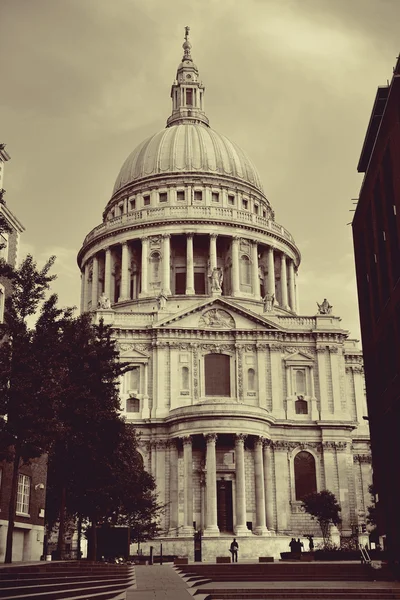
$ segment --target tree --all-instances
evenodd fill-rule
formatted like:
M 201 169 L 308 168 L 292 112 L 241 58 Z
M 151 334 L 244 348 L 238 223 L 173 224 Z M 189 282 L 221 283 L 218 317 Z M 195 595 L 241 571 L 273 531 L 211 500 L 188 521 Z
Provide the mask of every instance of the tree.
M 305 512 L 311 515 L 311 518 L 318 521 L 322 533 L 324 546 L 325 548 L 329 546 L 330 538 L 330 529 L 332 524 L 336 526 L 341 523 L 341 519 L 339 515 L 341 508 L 336 499 L 335 495 L 327 489 L 322 491 L 309 494 L 302 499 L 302 507 Z
M 59 346 L 55 352 L 59 357 L 59 374 L 57 380 L 57 430 L 55 443 L 49 455 L 48 468 L 48 495 L 46 515 L 48 529 L 58 520 L 59 530 L 57 554 L 60 559 L 64 557 L 64 530 L 66 515 L 80 519 L 89 519 L 92 527 L 91 559 L 96 557 L 96 525 L 108 521 L 122 510 L 123 503 L 121 499 L 129 495 L 136 506 L 145 506 L 147 500 L 151 506 L 153 499 L 154 480 L 144 470 L 137 448 L 137 442 L 134 433 L 120 417 L 118 376 L 130 367 L 119 362 L 119 355 L 109 326 L 105 326 L 102 319 L 98 325 L 93 324 L 91 314 L 85 314 L 65 323 Z
M 0 261 L 0 275 L 8 279 L 12 286 L 12 292 L 6 299 L 4 321 L 0 326 L 0 416 L 0 447 L 1 457 L 13 463 L 13 469 L 10 496 L 5 562 L 12 563 L 12 548 L 19 468 L 22 462 L 26 463 L 48 451 L 52 443 L 54 422 L 53 399 L 51 388 L 51 372 L 53 335 L 58 331 L 60 324 L 66 313 L 56 308 L 57 297 L 53 296 L 43 303 L 46 293 L 55 275 L 48 275 L 56 257 L 51 257 L 40 271 L 32 256 L 28 255 L 19 268 L 14 268 L 3 260 Z M 39 326 L 29 327 L 28 320 L 36 314 L 41 305 Z M 40 323 L 47 323 L 46 335 L 40 328 Z

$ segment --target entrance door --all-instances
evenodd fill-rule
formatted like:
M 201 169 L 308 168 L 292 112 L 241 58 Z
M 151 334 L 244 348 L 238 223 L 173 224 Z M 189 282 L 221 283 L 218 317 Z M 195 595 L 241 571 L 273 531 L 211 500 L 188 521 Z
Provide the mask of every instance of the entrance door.
M 232 487 L 232 481 L 222 480 L 217 480 L 217 521 L 220 532 L 224 532 L 233 533 L 233 510 Z

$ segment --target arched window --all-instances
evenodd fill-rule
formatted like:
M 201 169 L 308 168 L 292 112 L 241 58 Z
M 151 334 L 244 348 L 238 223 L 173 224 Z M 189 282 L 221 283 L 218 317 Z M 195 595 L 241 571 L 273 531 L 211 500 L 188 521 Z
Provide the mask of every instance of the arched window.
M 295 490 L 296 496 L 296 500 L 302 500 L 306 495 L 317 491 L 316 474 L 315 460 L 312 454 L 306 451 L 301 451 L 295 456 L 294 461 Z
M 230 396 L 231 393 L 230 388 L 230 358 L 228 355 L 220 354 L 207 354 L 204 359 L 205 381 L 205 396 Z
M 305 382 L 305 372 L 302 370 L 296 370 L 296 374 L 295 375 L 296 381 L 295 383 L 296 387 L 295 392 L 296 390 L 296 394 L 303 395 L 306 393 Z
M 308 414 L 308 404 L 306 400 L 301 396 L 299 396 L 297 400 L 295 402 L 295 413 L 298 414 Z
M 255 389 L 255 371 L 253 368 L 249 368 L 247 373 L 248 381 L 248 390 L 250 391 L 254 391 Z
M 150 267 L 151 265 L 150 271 L 151 283 L 155 283 L 160 281 L 160 254 L 157 252 L 153 252 L 150 257 Z
M 189 388 L 189 371 L 188 367 L 184 366 L 183 368 L 182 366 L 182 378 L 181 385 L 183 390 L 188 390 Z
M 251 284 L 251 266 L 250 259 L 246 255 L 242 255 L 240 261 L 240 283 L 245 286 L 250 286 Z

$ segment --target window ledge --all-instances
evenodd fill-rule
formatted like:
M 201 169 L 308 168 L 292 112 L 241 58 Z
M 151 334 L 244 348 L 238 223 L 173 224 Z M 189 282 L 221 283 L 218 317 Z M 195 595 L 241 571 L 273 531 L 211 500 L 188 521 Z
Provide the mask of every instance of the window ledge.
M 29 513 L 25 513 L 16 511 L 16 516 L 27 517 L 25 518 L 30 518 L 31 515 Z

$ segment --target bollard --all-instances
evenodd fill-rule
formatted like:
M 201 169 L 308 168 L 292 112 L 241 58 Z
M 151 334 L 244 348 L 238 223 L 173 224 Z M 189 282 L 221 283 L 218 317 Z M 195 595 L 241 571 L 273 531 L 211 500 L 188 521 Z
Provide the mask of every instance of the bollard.
M 152 565 L 153 565 L 153 546 L 150 546 L 150 557 L 149 564 Z
M 162 543 L 160 543 L 160 565 L 164 564 L 163 563 L 163 556 Z

